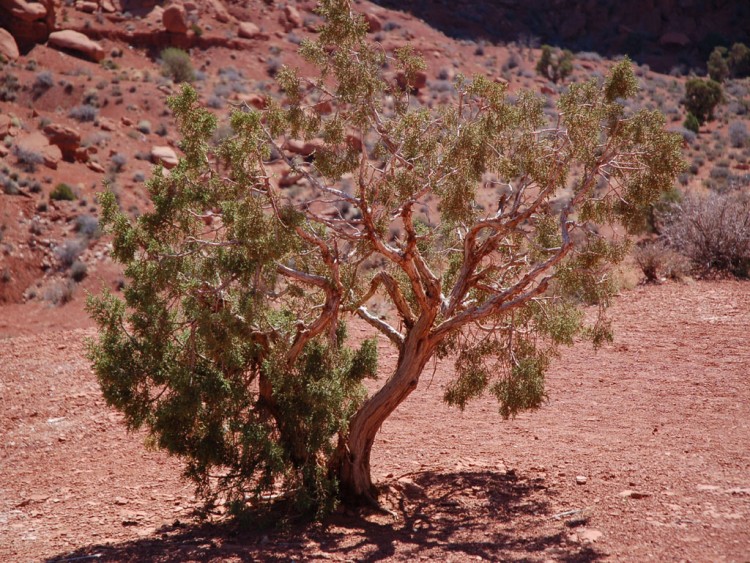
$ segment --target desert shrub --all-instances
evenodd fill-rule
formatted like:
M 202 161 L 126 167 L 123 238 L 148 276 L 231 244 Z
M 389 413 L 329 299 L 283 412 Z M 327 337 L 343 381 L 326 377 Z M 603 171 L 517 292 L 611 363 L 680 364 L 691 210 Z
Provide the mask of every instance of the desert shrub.
M 220 109 L 224 107 L 224 102 L 223 98 L 216 95 L 211 95 L 207 100 L 206 105 L 213 109 Z
M 739 277 L 747 277 L 750 273 L 750 195 L 741 192 L 734 191 L 726 193 L 711 193 L 704 197 L 694 195 L 685 197 L 680 203 L 675 205 L 666 213 L 663 233 L 669 245 L 689 258 L 699 272 L 704 274 L 714 271 L 729 273 Z
M 711 79 L 705 80 L 698 78 L 692 78 L 686 82 L 685 96 L 683 103 L 689 113 L 696 117 L 700 124 L 713 117 L 713 112 L 716 106 L 722 101 L 723 97 L 721 85 L 717 82 Z
M 7 195 L 19 195 L 19 188 L 18 183 L 9 176 L 3 173 L 0 173 L 0 185 L 2 185 L 3 193 Z
M 142 120 L 137 124 L 136 128 L 138 131 L 144 134 L 150 134 L 151 132 L 152 126 L 149 120 Z
M 77 260 L 71 265 L 70 272 L 70 278 L 76 282 L 80 282 L 86 277 L 87 273 L 87 267 L 85 263 L 80 261 L 81 260 Z
M 44 297 L 45 300 L 57 306 L 61 306 L 71 301 L 74 293 L 75 285 L 73 281 L 68 279 L 69 280 L 59 281 L 54 283 L 45 290 Z
M 42 71 L 36 75 L 32 88 L 34 92 L 42 93 L 54 86 L 54 77 L 50 71 Z
M 19 166 L 25 171 L 31 173 L 35 172 L 38 165 L 44 163 L 44 158 L 41 153 L 15 145 L 12 150 L 12 152 L 16 159 Z
M 127 156 L 121 153 L 115 153 L 111 158 L 111 168 L 113 172 L 118 173 L 122 171 L 127 163 Z
M 168 47 L 161 52 L 162 70 L 162 74 L 173 79 L 176 83 L 187 82 L 192 82 L 195 78 L 195 74 L 191 60 L 188 53 L 180 49 L 172 47 Z
M 87 247 L 87 243 L 81 239 L 67 240 L 55 249 L 55 255 L 60 263 L 61 267 L 64 269 L 70 268 Z
M 98 115 L 98 109 L 92 105 L 87 104 L 83 104 L 72 108 L 69 113 L 68 116 L 80 122 L 91 122 L 95 121 Z
M 74 226 L 74 230 L 81 235 L 90 238 L 94 238 L 100 236 L 100 231 L 98 219 L 90 215 L 78 215 L 75 220 Z
M 75 194 L 73 190 L 68 184 L 64 183 L 59 183 L 55 188 L 49 195 L 50 200 L 61 201 L 74 201 L 76 198 Z
M 696 137 L 696 132 L 688 127 L 682 126 L 684 127 L 674 127 L 670 129 L 673 132 L 680 134 L 686 143 L 691 144 L 695 141 Z
M 536 67 L 536 71 L 541 75 L 556 83 L 568 77 L 573 72 L 573 55 L 571 51 L 554 48 L 548 45 L 543 45 L 541 55 Z
M 5 102 L 14 102 L 17 96 L 17 92 L 20 88 L 20 84 L 16 76 L 10 73 L 6 73 L 0 80 L 0 101 Z
M 662 241 L 649 241 L 638 246 L 634 252 L 633 256 L 637 264 L 643 273 L 647 283 L 656 282 L 666 278 L 671 279 L 682 279 L 689 273 L 690 265 L 688 259 Z
M 749 136 L 747 128 L 745 123 L 741 121 L 734 121 L 729 127 L 729 139 L 732 146 L 736 148 L 742 148 L 747 144 Z

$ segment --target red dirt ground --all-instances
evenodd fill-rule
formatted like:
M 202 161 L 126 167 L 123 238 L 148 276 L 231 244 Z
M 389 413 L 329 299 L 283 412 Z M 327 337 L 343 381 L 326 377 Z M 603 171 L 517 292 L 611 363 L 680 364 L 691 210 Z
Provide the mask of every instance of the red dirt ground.
M 439 399 L 450 374 L 446 366 L 426 374 L 416 391 L 384 426 L 375 446 L 373 466 L 376 479 L 387 488 L 385 500 L 397 516 L 338 513 L 324 526 L 293 527 L 285 531 L 242 530 L 227 521 L 200 523 L 190 515 L 194 504 L 191 485 L 181 481 L 178 461 L 144 449 L 140 436 L 126 434 L 114 412 L 105 406 L 84 355 L 83 339 L 94 332 L 83 324 L 76 301 L 58 311 L 68 311 L 68 332 L 43 332 L 42 315 L 24 314 L 24 309 L 0 308 L 0 408 L 0 561 L 287 561 L 292 560 L 389 561 L 424 560 L 447 561 L 750 561 L 750 346 L 750 283 L 701 282 L 643 287 L 624 293 L 613 308 L 617 341 L 594 355 L 584 344 L 565 351 L 548 378 L 549 403 L 540 410 L 504 423 L 490 399 L 478 401 L 461 413 L 445 406 Z

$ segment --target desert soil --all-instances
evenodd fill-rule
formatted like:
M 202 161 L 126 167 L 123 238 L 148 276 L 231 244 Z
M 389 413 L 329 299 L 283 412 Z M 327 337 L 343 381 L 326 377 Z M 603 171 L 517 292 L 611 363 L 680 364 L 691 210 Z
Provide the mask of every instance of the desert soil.
M 293 526 L 284 530 L 243 528 L 223 519 L 200 523 L 191 513 L 196 504 L 191 485 L 181 480 L 179 462 L 143 448 L 142 435 L 125 433 L 118 414 L 106 407 L 85 357 L 84 340 L 95 333 L 82 322 L 70 321 L 68 331 L 34 330 L 36 317 L 11 308 L 0 310 L 0 493 L 0 561 L 286 561 L 290 560 L 581 561 L 750 561 L 750 346 L 750 284 L 737 282 L 701 282 L 640 287 L 622 294 L 613 308 L 617 341 L 594 355 L 586 344 L 565 351 L 548 377 L 549 402 L 540 410 L 506 422 L 499 417 L 491 399 L 479 400 L 462 413 L 441 403 L 442 390 L 450 378 L 449 365 L 425 374 L 417 390 L 383 427 L 375 447 L 372 469 L 395 516 L 341 511 L 324 525 Z M 65 307 L 69 319 L 83 318 L 75 302 Z

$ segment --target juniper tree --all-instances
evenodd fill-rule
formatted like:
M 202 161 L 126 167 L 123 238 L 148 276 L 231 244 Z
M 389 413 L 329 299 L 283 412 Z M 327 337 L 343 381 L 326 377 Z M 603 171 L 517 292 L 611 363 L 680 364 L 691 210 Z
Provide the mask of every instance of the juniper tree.
M 571 85 L 560 98 L 555 119 L 545 116 L 544 100 L 526 91 L 509 100 L 505 86 L 481 76 L 457 79 L 457 102 L 431 110 L 418 104 L 383 71 L 386 61 L 410 81 L 425 65 L 408 47 L 390 55 L 367 41 L 367 23 L 343 0 L 322 0 L 319 11 L 326 21 L 315 41 L 302 43 L 301 53 L 319 72 L 311 78 L 286 67 L 276 75 L 285 102 L 271 100 L 262 112 L 244 106 L 231 115 L 231 134 L 212 145 L 217 122 L 188 85 L 169 102 L 182 136 L 183 159 L 169 174 L 158 166 L 147 184 L 154 209 L 131 222 L 118 210 L 114 195 L 103 196 L 103 221 L 113 236 L 113 256 L 126 266 L 124 300 L 106 292 L 89 303 L 101 333 L 89 352 L 107 401 L 123 412 L 129 429 L 145 428 L 155 445 L 183 458 L 201 493 L 244 502 L 276 488 L 294 493 L 303 506 L 325 508 L 337 500 L 375 502 L 377 492 L 370 475 L 370 449 L 383 422 L 414 392 L 428 363 L 453 359 L 457 371 L 443 398 L 460 409 L 486 391 L 496 396 L 503 418 L 541 406 L 545 400 L 544 377 L 557 348 L 583 336 L 598 345 L 610 337 L 605 310 L 616 288 L 608 269 L 628 252 L 627 233 L 639 229 L 649 207 L 671 186 L 681 165 L 679 136 L 665 131 L 663 115 L 649 109 L 628 114 L 621 101 L 635 93 L 638 85 L 626 60 L 616 65 L 605 79 Z M 363 322 L 398 351 L 395 365 L 379 366 L 374 337 L 352 346 L 345 334 L 352 317 Z M 272 153 L 309 186 L 301 197 L 280 189 L 268 162 Z M 285 150 L 288 139 L 323 139 L 312 157 L 302 159 Z M 588 324 L 580 308 L 592 304 L 599 314 Z M 330 100 L 337 110 L 328 116 L 318 112 L 322 100 Z M 392 308 L 386 315 L 373 312 L 373 303 L 387 301 Z

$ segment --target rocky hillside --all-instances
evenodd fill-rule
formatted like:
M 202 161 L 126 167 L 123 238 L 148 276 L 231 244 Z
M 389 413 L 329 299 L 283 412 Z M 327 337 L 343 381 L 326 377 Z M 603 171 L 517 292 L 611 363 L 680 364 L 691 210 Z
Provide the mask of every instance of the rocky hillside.
M 179 158 L 178 135 L 165 100 L 179 89 L 179 80 L 191 80 L 204 102 L 223 119 L 217 135 L 227 134 L 226 115 L 240 103 L 262 108 L 269 98 L 284 99 L 273 78 L 283 64 L 302 66 L 297 50 L 301 40 L 314 36 L 320 22 L 313 1 L 280 3 L 258 0 L 222 0 L 158 2 L 153 0 L 7 0 L 0 5 L 0 180 L 0 303 L 64 304 L 83 295 L 79 288 L 122 287 L 121 272 L 109 261 L 107 239 L 99 233 L 97 195 L 106 185 L 116 193 L 122 208 L 135 217 L 149 207 L 145 182 L 156 162 L 171 168 Z M 612 62 L 591 49 L 617 52 L 623 42 L 639 33 L 648 38 L 640 48 L 657 58 L 668 52 L 696 53 L 712 25 L 729 39 L 747 32 L 747 10 L 742 2 L 648 2 L 628 15 L 619 3 L 558 1 L 553 3 L 504 1 L 494 3 L 464 2 L 359 2 L 354 5 L 368 18 L 371 36 L 388 52 L 407 44 L 417 47 L 426 58 L 427 68 L 414 85 L 415 103 L 433 106 L 450 100 L 455 94 L 452 81 L 456 73 L 483 74 L 508 84 L 510 96 L 522 89 L 532 89 L 546 98 L 550 115 L 566 81 L 554 83 L 534 72 L 540 54 L 533 36 L 578 47 L 567 82 L 602 75 Z M 683 133 L 689 169 L 680 180 L 684 186 L 721 188 L 734 182 L 748 182 L 750 147 L 746 125 L 750 96 L 747 79 L 729 81 L 724 88 L 725 102 L 697 136 L 681 127 L 686 115 L 681 103 L 686 79 L 678 68 L 668 76 L 641 64 L 636 70 L 643 89 L 634 106 L 658 108 L 667 115 L 670 126 Z M 270 164 L 276 182 L 292 196 L 305 190 L 304 179 L 287 175 L 281 166 Z M 316 143 L 289 140 L 284 148 L 291 154 L 311 155 Z M 333 111 L 328 101 L 310 98 L 309 103 L 323 113 Z M 391 68 L 383 70 L 396 84 L 400 80 Z M 367 144 L 369 140 L 352 137 L 348 141 Z

